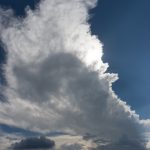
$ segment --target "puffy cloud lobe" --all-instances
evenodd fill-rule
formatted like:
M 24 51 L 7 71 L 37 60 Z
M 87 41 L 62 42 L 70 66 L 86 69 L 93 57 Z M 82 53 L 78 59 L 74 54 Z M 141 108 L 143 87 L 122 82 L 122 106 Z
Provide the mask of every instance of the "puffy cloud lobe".
M 29 10 L 28 9 L 27 16 L 24 20 L 14 20 L 8 28 L 4 29 L 1 35 L 2 39 L 5 44 L 7 52 L 7 63 L 5 67 L 5 73 L 8 85 L 5 90 L 5 94 L 8 98 L 9 103 L 0 104 L 0 122 L 40 131 L 57 130 L 65 130 L 74 132 L 80 134 L 90 133 L 110 140 L 114 142 L 118 141 L 121 137 L 125 135 L 130 139 L 135 139 L 142 140 L 140 129 L 139 116 L 127 106 L 125 102 L 121 101 L 112 91 L 111 84 L 117 79 L 116 75 L 105 73 L 108 66 L 101 61 L 102 53 L 102 45 L 96 36 L 91 35 L 90 26 L 87 21 L 89 17 L 88 10 L 96 5 L 96 1 L 90 0 L 50 0 L 44 0 L 34 12 Z

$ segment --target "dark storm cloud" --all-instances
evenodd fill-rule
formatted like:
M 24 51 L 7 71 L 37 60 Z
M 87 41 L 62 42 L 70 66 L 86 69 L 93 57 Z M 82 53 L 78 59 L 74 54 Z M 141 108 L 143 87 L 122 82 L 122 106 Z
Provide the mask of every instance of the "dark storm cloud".
M 130 139 L 126 140 L 128 139 L 122 139 L 120 140 L 116 143 L 107 144 L 103 146 L 100 146 L 97 148 L 93 150 L 146 150 L 145 145 L 144 147 L 144 143 L 143 142 L 143 146 L 140 141 L 138 141 Z
M 28 138 L 21 141 L 17 143 L 12 144 L 12 146 L 10 146 L 14 149 L 13 150 L 30 149 L 42 149 L 40 148 L 44 149 L 49 148 L 53 148 L 55 146 L 55 142 L 51 140 L 47 139 L 44 137 L 37 138 L 35 137 L 33 138 Z

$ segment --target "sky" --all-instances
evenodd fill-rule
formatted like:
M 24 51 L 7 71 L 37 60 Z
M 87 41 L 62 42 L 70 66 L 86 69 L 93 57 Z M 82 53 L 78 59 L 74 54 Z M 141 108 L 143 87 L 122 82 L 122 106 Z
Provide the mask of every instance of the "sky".
M 150 1 L 148 0 L 100 0 L 98 5 L 93 12 L 94 16 L 91 21 L 92 25 L 92 31 L 99 36 L 104 45 L 104 53 L 103 60 L 109 63 L 110 67 L 108 71 L 118 73 L 119 75 L 119 80 L 113 84 L 113 88 L 118 95 L 124 100 L 144 118 L 149 118 L 149 106 L 150 102 L 149 99 L 150 79 L 149 81 L 150 70 L 148 66 L 149 62 L 150 50 L 150 46 L 149 42 L 150 36 L 150 29 L 149 31 L 150 22 L 149 18 L 150 12 L 149 5 L 150 7 Z
M 149 19 L 148 17 L 150 12 L 148 0 L 98 0 L 72 0 L 68 1 L 54 0 L 35 1 L 19 0 L 1 0 L 0 19 L 0 37 L 1 41 L 0 56 L 1 71 L 0 78 L 1 88 L 0 97 L 1 101 L 0 108 L 0 133 L 1 137 L 0 142 L 4 147 L 11 144 L 11 148 L 15 150 L 25 142 L 28 148 L 34 142 L 41 140 L 37 138 L 33 139 L 29 138 L 31 135 L 38 136 L 41 134 L 50 137 L 55 134 L 61 134 L 57 138 L 52 138 L 56 143 L 57 149 L 82 149 L 89 150 L 94 149 L 123 150 L 127 145 L 129 149 L 144 150 L 150 148 L 149 93 L 149 77 L 150 71 L 148 67 L 149 45 Z M 42 146 L 48 140 L 42 138 Z M 84 140 L 79 143 L 77 141 L 81 138 Z M 70 135 L 65 136 L 65 132 Z M 27 138 L 20 142 L 22 138 Z

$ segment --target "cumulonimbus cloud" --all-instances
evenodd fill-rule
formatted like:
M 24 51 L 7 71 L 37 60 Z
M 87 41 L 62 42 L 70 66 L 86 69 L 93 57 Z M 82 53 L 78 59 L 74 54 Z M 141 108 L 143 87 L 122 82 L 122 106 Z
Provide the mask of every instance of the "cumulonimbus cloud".
M 96 0 L 42 0 L 35 11 L 27 10 L 27 16 L 23 19 L 18 19 L 11 17 L 11 19 L 4 19 L 9 21 L 6 26 L 1 20 L 7 17 L 12 16 L 10 12 L 1 10 L 5 15 L 2 15 L 0 19 L 1 35 L 1 39 L 4 43 L 7 54 L 7 63 L 4 67 L 5 71 L 5 77 L 7 81 L 7 85 L 5 88 L 5 94 L 9 101 L 0 105 L 0 122 L 17 126 L 29 129 L 41 131 L 60 130 L 81 134 L 90 133 L 110 140 L 114 142 L 118 141 L 122 136 L 126 136 L 130 139 L 141 140 L 143 127 L 141 127 L 144 123 L 139 120 L 139 116 L 124 102 L 119 99 L 112 90 L 111 85 L 117 79 L 117 75 L 106 73 L 108 65 L 103 63 L 101 58 L 103 54 L 102 45 L 98 38 L 94 35 L 91 34 L 90 26 L 88 22 L 89 17 L 88 10 L 96 6 Z

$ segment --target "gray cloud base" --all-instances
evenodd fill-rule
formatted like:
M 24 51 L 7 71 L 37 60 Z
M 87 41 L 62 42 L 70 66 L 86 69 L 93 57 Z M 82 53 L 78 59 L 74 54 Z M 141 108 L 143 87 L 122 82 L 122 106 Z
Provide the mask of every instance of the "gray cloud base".
M 35 137 L 33 138 L 28 138 L 20 141 L 20 142 L 12 144 L 12 146 L 13 150 L 18 150 L 25 149 L 23 150 L 27 149 L 25 150 L 30 149 L 45 149 L 54 148 L 55 144 L 55 142 L 51 140 L 47 139 L 44 137 L 37 138 Z

